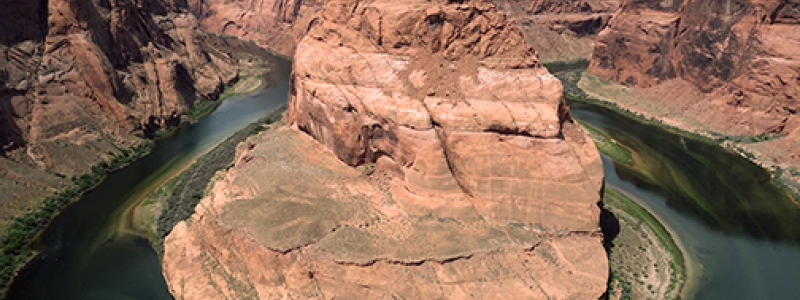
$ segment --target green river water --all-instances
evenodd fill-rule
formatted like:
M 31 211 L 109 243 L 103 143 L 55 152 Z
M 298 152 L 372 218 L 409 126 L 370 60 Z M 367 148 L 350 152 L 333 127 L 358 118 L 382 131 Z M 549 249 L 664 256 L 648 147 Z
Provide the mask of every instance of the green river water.
M 746 160 L 716 146 L 691 139 L 628 118 L 613 111 L 591 105 L 572 103 L 573 116 L 603 131 L 633 152 L 634 163 L 630 165 L 616 164 L 604 158 L 607 185 L 622 190 L 664 223 L 684 247 L 695 271 L 689 289 L 691 299 L 800 299 L 800 210 L 796 204 L 773 186 L 767 173 Z M 55 218 L 36 243 L 42 252 L 19 275 L 11 285 L 8 299 L 171 299 L 160 267 L 159 258 L 146 239 L 131 229 L 129 209 L 148 193 L 226 137 L 285 102 L 288 94 L 289 62 L 275 58 L 277 66 L 266 90 L 251 96 L 236 96 L 227 100 L 214 112 L 197 123 L 158 143 L 150 155 L 107 177 L 104 182 Z
M 609 109 L 582 103 L 570 103 L 574 117 L 601 130 L 632 152 L 633 161 L 631 165 L 616 163 L 604 157 L 606 185 L 623 191 L 639 204 L 647 209 L 669 229 L 685 249 L 691 271 L 686 292 L 691 299 L 800 299 L 800 210 L 796 202 L 774 186 L 767 172 L 741 157 L 712 144 L 676 134 L 632 119 Z

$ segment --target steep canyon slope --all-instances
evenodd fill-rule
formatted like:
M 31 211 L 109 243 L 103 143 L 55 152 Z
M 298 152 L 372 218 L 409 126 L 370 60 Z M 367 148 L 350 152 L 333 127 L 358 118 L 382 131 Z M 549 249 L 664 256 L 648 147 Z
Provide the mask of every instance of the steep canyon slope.
M 538 49 L 540 59 L 546 62 L 557 61 L 569 61 L 590 58 L 596 34 L 602 29 L 619 6 L 619 0 L 595 0 L 573 1 L 540 0 L 534 1 L 504 0 L 495 0 L 495 4 L 509 16 L 523 31 L 528 43 Z M 314 21 L 315 13 L 323 7 L 324 0 L 275 0 L 265 1 L 243 0 L 230 1 L 216 0 L 189 0 L 190 6 L 204 28 L 215 33 L 237 36 L 242 39 L 251 40 L 262 46 L 285 55 L 293 55 L 297 44 L 308 31 Z
M 536 48 L 542 62 L 589 60 L 591 56 L 596 36 L 607 24 L 620 5 L 620 0 L 584 0 L 578 1 L 544 0 L 525 1 L 515 0 L 495 0 L 501 10 L 506 11 L 510 18 L 519 25 L 529 43 Z
M 560 82 L 540 66 L 535 52 L 519 31 L 491 1 L 327 1 L 295 53 L 287 126 L 254 136 L 240 146 L 238 160 L 211 188 L 208 196 L 202 199 L 191 219 L 178 224 L 164 241 L 164 274 L 175 297 L 182 299 L 300 299 L 323 298 L 370 299 L 598 299 L 606 290 L 608 267 L 599 227 L 602 162 L 592 142 L 571 119 Z
M 151 137 L 160 129 L 179 124 L 183 115 L 198 101 L 212 100 L 219 96 L 225 86 L 237 80 L 239 69 L 258 62 L 256 46 L 204 34 L 194 16 L 186 11 L 186 2 L 170 0 L 114 0 L 76 1 L 72 0 L 22 1 L 10 0 L 0 12 L 0 187 L 5 199 L 0 213 L 4 223 L 7 217 L 19 214 L 34 199 L 67 185 L 69 176 L 88 172 L 92 165 L 142 141 L 142 137 Z
M 704 129 L 730 136 L 756 136 L 789 135 L 768 143 L 745 145 L 766 165 L 800 166 L 800 133 L 797 129 L 800 125 L 796 112 L 800 101 L 800 0 L 759 0 L 717 1 L 707 0 L 655 1 L 627 0 L 610 22 L 608 27 L 599 35 L 589 71 L 593 75 L 639 89 L 643 98 L 647 98 L 662 110 L 650 109 L 649 114 L 667 118 L 682 119 L 684 124 L 697 123 Z M 648 110 L 645 105 L 628 105 L 637 110 Z
M 292 56 L 299 41 L 308 31 L 316 12 L 322 7 L 324 0 L 232 0 L 189 0 L 188 4 L 204 29 L 219 34 L 236 36 L 242 39 L 254 41 L 263 47 L 284 55 Z

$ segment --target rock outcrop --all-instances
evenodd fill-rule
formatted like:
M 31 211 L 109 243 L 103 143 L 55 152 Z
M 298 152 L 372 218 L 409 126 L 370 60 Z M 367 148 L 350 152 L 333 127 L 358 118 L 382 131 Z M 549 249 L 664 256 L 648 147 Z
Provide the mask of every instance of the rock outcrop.
M 558 61 L 588 60 L 591 56 L 595 36 L 606 24 L 618 7 L 620 0 L 559 1 L 551 0 L 524 1 L 512 0 L 495 0 L 494 2 L 521 28 L 528 42 L 537 49 L 540 59 L 547 62 Z M 305 36 L 315 21 L 314 16 L 323 6 L 325 0 L 276 0 L 264 1 L 242 0 L 229 1 L 217 0 L 189 0 L 189 6 L 205 29 L 220 34 L 237 36 L 242 39 L 251 40 L 266 48 L 282 54 L 292 56 L 300 39 Z
M 251 40 L 266 48 L 284 55 L 292 56 L 299 41 L 307 32 L 315 14 L 322 6 L 324 0 L 270 0 L 266 1 L 246 0 L 189 0 L 188 3 L 192 11 L 206 30 L 219 34 L 236 36 L 242 39 Z
M 516 0 L 495 0 L 499 7 L 508 13 L 511 19 L 520 26 L 527 40 L 537 51 L 541 60 L 546 62 L 561 61 L 588 60 L 591 56 L 596 35 L 603 29 L 619 7 L 621 1 L 615 0 L 593 0 L 571 1 L 549 0 L 522 1 Z
M 0 188 L 16 202 L 5 207 L 19 210 L 32 198 L 44 195 L 66 184 L 63 178 L 87 172 L 92 165 L 141 141 L 141 137 L 152 137 L 156 131 L 178 123 L 196 101 L 217 98 L 225 85 L 237 80 L 237 69 L 255 56 L 232 49 L 252 46 L 207 35 L 201 31 L 194 16 L 186 11 L 186 4 L 180 1 L 162 0 L 83 1 L 61 0 L 39 1 L 21 1 L 11 0 L 0 13 L 0 155 L 6 167 L 0 176 Z M 33 174 L 37 176 L 26 179 L 19 174 Z
M 165 240 L 164 272 L 174 296 L 183 299 L 276 299 L 280 298 L 427 299 L 597 299 L 606 291 L 608 267 L 599 226 L 602 162 L 592 142 L 571 119 L 560 82 L 539 65 L 535 52 L 519 31 L 491 1 L 344 1 L 328 1 L 295 54 L 288 117 L 291 128 L 273 130 L 245 142 L 239 160 L 200 202 L 192 219 L 178 224 Z
M 625 1 L 620 11 L 598 37 L 589 72 L 606 79 L 633 87 L 652 87 L 678 80 L 688 82 L 707 95 L 711 103 L 700 109 L 687 102 L 685 113 L 708 119 L 702 115 L 719 115 L 706 123 L 717 123 L 717 128 L 727 128 L 723 133 L 741 135 L 756 135 L 766 133 L 789 133 L 800 125 L 796 117 L 800 96 L 800 36 L 800 1 L 757 0 L 741 1 L 686 0 L 682 1 Z M 664 98 L 665 105 L 679 100 Z

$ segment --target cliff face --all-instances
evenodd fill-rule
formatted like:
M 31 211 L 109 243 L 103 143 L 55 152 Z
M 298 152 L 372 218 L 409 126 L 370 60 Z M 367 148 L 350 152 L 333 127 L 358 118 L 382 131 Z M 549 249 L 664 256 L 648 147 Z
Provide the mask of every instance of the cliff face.
M 301 298 L 408 299 L 597 299 L 606 291 L 608 267 L 599 227 L 599 202 L 603 176 L 600 156 L 591 141 L 570 118 L 560 82 L 539 65 L 534 49 L 525 42 L 521 32 L 489 1 L 386 1 L 327 1 L 295 55 L 288 118 L 291 127 L 274 130 L 249 140 L 238 161 L 202 201 L 191 219 L 178 224 L 165 240 L 164 273 L 176 298 L 189 299 Z
M 179 1 L 155 0 L 81 1 L 61 0 L 39 1 L 12 1 L 0 13 L 0 141 L 3 170 L 0 174 L 0 187 L 12 200 L 21 201 L 36 197 L 63 184 L 65 180 L 54 175 L 65 177 L 86 172 L 91 165 L 140 141 L 137 136 L 151 137 L 159 129 L 178 124 L 197 99 L 214 99 L 226 84 L 236 80 L 240 59 L 249 56 L 241 54 L 231 55 L 235 43 L 201 33 L 194 17 L 185 11 L 186 4 Z M 15 203 L 8 206 L 19 208 L 25 204 Z
M 546 62 L 555 61 L 570 61 L 580 59 L 588 60 L 591 56 L 595 37 L 605 26 L 619 7 L 621 1 L 613 0 L 595 0 L 573 1 L 545 0 L 524 1 L 514 0 L 495 0 L 494 2 L 503 10 L 507 12 L 510 18 L 521 27 L 528 43 L 536 48 L 541 60 Z
M 494 0 L 495 4 L 509 16 L 522 30 L 528 43 L 538 49 L 539 57 L 544 61 L 567 61 L 591 58 L 595 35 L 603 28 L 619 6 L 619 0 L 560 1 L 550 0 L 524 1 L 512 0 Z M 299 41 L 309 30 L 316 12 L 322 8 L 324 0 L 274 0 L 264 1 L 242 0 L 229 1 L 217 0 L 189 0 L 188 3 L 204 28 L 212 32 L 236 36 L 240 38 L 255 41 L 260 45 L 282 54 L 292 56 Z
M 625 1 L 620 11 L 599 36 L 588 73 L 633 87 L 653 87 L 675 79 L 686 81 L 708 95 L 714 107 L 696 114 L 721 114 L 729 116 L 720 122 L 734 134 L 753 135 L 767 132 L 789 133 L 799 125 L 795 117 L 800 97 L 800 37 L 800 1 L 768 1 L 764 0 L 734 1 L 686 0 L 682 1 Z M 674 100 L 661 99 L 666 102 Z
M 602 172 L 593 146 L 571 122 L 560 82 L 538 64 L 535 50 L 523 41 L 522 34 L 490 3 L 485 1 L 459 5 L 382 6 L 378 4 L 364 5 L 336 2 L 326 6 L 327 15 L 309 34 L 295 55 L 293 90 L 288 113 L 290 123 L 318 140 L 346 163 L 354 166 L 381 161 L 381 167 L 393 172 L 403 183 L 396 192 L 421 206 L 418 213 L 425 214 L 439 206 L 464 205 L 464 197 L 492 200 L 481 205 L 481 215 L 540 222 L 552 219 L 546 227 L 592 230 L 597 227 L 595 205 Z M 541 214 L 551 201 L 577 208 Z M 564 189 L 562 184 L 579 188 Z
M 322 6 L 323 0 L 269 0 L 265 1 L 247 0 L 189 0 L 188 3 L 192 11 L 199 20 L 204 29 L 220 34 L 237 36 L 242 39 L 251 40 L 266 48 L 270 49 L 281 54 L 292 56 L 299 41 L 307 32 L 312 21 L 312 17 Z

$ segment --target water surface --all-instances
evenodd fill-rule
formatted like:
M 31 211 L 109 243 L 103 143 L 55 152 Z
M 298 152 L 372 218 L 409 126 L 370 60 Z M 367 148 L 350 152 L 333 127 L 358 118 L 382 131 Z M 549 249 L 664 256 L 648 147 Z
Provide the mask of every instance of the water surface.
M 689 260 L 697 263 L 698 285 L 693 290 L 693 299 L 796 299 L 800 293 L 800 208 L 770 183 L 769 174 L 741 157 L 713 145 L 688 138 L 631 119 L 604 108 L 572 103 L 573 116 L 605 132 L 632 151 L 634 164 L 630 166 L 605 160 L 606 184 L 624 191 L 666 224 L 686 249 Z M 172 137 L 157 144 L 152 154 L 107 177 L 103 183 L 57 217 L 44 232 L 39 242 L 42 252 L 12 283 L 9 299 L 172 299 L 168 292 L 157 255 L 147 241 L 131 230 L 126 211 L 148 192 L 223 139 L 286 101 L 288 89 L 289 62 L 276 60 L 278 67 L 269 89 L 252 96 L 237 96 L 226 101 L 213 113 L 199 122 L 178 132 Z
M 288 93 L 288 78 L 290 70 L 290 62 L 273 57 L 270 62 L 275 70 L 266 77 L 268 88 L 253 95 L 232 97 L 223 102 L 215 111 L 195 124 L 181 129 L 172 136 L 157 143 L 151 154 L 108 176 L 98 187 L 87 193 L 78 201 L 68 207 L 50 223 L 37 243 L 42 252 L 15 278 L 10 287 L 8 299 L 141 299 L 145 300 L 172 299 L 161 271 L 159 257 L 147 241 L 131 228 L 129 209 L 171 176 L 175 175 L 192 161 L 235 132 L 286 102 Z
M 692 139 L 637 121 L 605 108 L 581 103 L 570 103 L 575 118 L 586 122 L 606 133 L 632 152 L 634 163 L 630 165 L 615 163 L 604 157 L 604 165 L 607 185 L 624 191 L 663 222 L 686 249 L 689 260 L 694 262 L 696 286 L 691 291 L 691 299 L 798 299 L 800 293 L 800 210 L 795 202 L 772 184 L 766 171 L 737 155 L 712 144 Z

